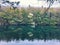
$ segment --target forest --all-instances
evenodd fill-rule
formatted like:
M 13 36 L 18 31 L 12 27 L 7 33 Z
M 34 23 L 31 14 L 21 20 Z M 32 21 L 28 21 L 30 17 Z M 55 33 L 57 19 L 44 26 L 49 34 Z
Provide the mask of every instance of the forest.
M 60 10 L 59 12 L 60 9 L 58 8 L 53 9 L 55 8 L 50 8 L 47 12 L 45 7 L 45 9 L 43 8 L 36 8 L 30 7 L 28 8 L 15 9 L 15 10 L 7 8 L 7 9 L 1 11 L 0 14 L 0 25 L 10 25 L 8 24 L 12 25 L 13 23 L 13 25 L 24 24 L 28 24 L 39 25 L 37 24 L 42 25 L 59 25 L 60 23 Z
M 59 0 L 46 0 L 46 2 L 50 2 L 49 5 L 47 8 L 46 7 L 45 8 L 43 6 L 40 9 L 39 7 L 32 7 L 29 5 L 29 7 L 26 8 L 22 7 L 18 9 L 17 7 L 14 6 L 14 3 L 16 3 L 18 5 L 20 2 L 9 2 L 9 1 L 6 1 L 5 2 L 3 1 L 3 3 L 2 4 L 8 3 L 8 4 L 11 4 L 11 7 L 8 7 L 8 8 L 3 8 L 1 9 L 1 5 L 0 5 L 0 25 L 4 26 L 3 25 L 19 25 L 19 24 L 24 24 L 25 26 L 26 24 L 30 24 L 30 25 L 60 25 L 60 11 L 59 10 L 60 10 L 60 8 L 51 8 L 52 5 L 53 5 L 54 1 L 57 1 L 60 2 Z M 38 1 L 39 2 L 39 0 Z M 12 8 L 11 8 L 12 7 Z

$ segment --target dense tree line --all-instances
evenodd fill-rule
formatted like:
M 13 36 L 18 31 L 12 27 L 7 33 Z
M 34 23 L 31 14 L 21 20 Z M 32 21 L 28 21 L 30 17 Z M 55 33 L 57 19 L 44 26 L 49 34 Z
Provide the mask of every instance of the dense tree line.
M 3 1 L 3 3 L 6 3 L 7 2 L 9 5 L 10 3 L 13 8 L 14 9 L 8 9 L 0 11 L 0 19 L 1 17 L 0 21 L 0 25 L 7 25 L 11 24 L 9 25 L 14 24 L 16 25 L 21 24 L 28 24 L 41 25 L 58 25 L 56 24 L 60 25 L 60 12 L 59 11 L 57 12 L 51 12 L 53 11 L 57 11 L 52 9 L 52 11 L 48 11 L 52 8 L 49 8 L 53 5 L 54 1 L 58 1 L 59 3 L 59 0 L 46 0 L 44 1 L 49 2 L 49 4 L 48 8 L 44 8 L 40 9 L 41 8 L 37 9 L 39 8 L 31 8 L 33 7 L 25 8 L 21 8 L 20 10 L 13 6 L 14 4 L 15 3 L 16 3 L 18 6 L 19 2 L 12 2 L 7 1 Z M 41 0 L 37 0 L 39 1 Z M 42 11 L 43 10 L 45 11 Z
M 35 25 L 40 24 L 46 25 L 45 24 L 51 25 L 60 24 L 59 21 L 60 23 L 60 12 L 59 11 L 56 11 L 56 9 L 55 10 L 51 9 L 48 10 L 53 10 L 51 11 L 49 11 L 45 12 L 45 8 L 43 12 L 42 10 L 44 9 L 40 9 L 34 8 L 36 9 L 32 8 L 21 8 L 21 10 L 15 9 L 17 10 L 9 9 L 8 9 L 4 11 L 0 12 L 0 19 L 1 17 L 0 22 L 1 24 L 3 21 L 3 25 L 4 23 L 7 24 L 35 24 L 33 25 L 37 24 Z M 55 11 L 57 12 L 51 12 L 54 11 Z M 2 18 L 2 22 L 1 20 Z
M 41 26 L 41 25 L 36 27 L 36 28 L 31 27 L 30 25 L 26 25 L 26 26 L 21 25 L 19 26 L 10 26 L 7 28 L 5 28 L 5 25 L 2 29 L 0 26 L 0 40 L 8 41 L 15 40 L 27 40 L 25 39 L 32 41 L 36 39 L 39 40 L 46 40 L 44 41 L 49 40 L 55 39 L 60 40 L 60 27 L 59 29 L 60 26 Z

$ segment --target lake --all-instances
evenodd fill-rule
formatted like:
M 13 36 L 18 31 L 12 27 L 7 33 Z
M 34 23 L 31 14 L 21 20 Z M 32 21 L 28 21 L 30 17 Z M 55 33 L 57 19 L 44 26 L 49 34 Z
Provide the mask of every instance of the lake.
M 0 45 L 60 45 L 60 26 L 44 26 L 36 25 L 38 26 L 28 25 L 19 25 L 17 26 L 3 26 L 5 27 L 0 26 Z

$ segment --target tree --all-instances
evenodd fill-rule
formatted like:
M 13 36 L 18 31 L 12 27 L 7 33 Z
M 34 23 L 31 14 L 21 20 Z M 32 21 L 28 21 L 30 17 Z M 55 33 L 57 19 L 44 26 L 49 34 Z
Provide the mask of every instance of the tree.
M 20 1 L 16 2 L 11 2 L 8 0 L 3 0 L 2 4 L 9 3 L 7 4 L 12 5 L 10 6 L 14 9 L 18 8 L 17 7 L 20 3 Z
M 17 4 L 18 6 L 20 2 L 21 1 L 19 1 L 15 3 Z
M 48 9 L 52 6 L 55 1 L 58 1 L 60 4 L 60 0 L 37 0 L 39 5 L 39 1 L 46 1 L 49 5 L 46 11 L 44 12 L 48 11 Z
M 13 8 L 14 9 L 18 8 L 16 7 L 20 4 L 19 0 L 18 2 L 10 2 L 10 3 Z M 16 4 L 16 5 L 15 6 L 15 4 Z
M 48 11 L 48 10 L 54 3 L 56 1 L 60 2 L 60 0 L 46 0 L 47 4 L 49 1 L 49 5 L 46 11 Z

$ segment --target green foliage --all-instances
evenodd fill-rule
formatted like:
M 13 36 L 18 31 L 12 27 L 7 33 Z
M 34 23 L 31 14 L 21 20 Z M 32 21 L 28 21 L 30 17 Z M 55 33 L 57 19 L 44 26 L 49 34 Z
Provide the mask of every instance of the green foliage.
M 40 40 L 38 39 L 43 40 L 49 40 L 56 39 L 60 40 L 60 26 L 40 26 L 42 25 L 35 27 L 37 28 L 32 28 L 32 27 L 27 25 L 25 26 L 22 25 L 18 26 L 9 26 L 8 28 L 4 28 L 5 26 L 2 28 L 0 27 L 1 28 L 0 31 L 0 40 L 8 41 L 15 40 L 27 40 L 25 39 L 29 40 L 33 40 L 37 39 Z
M 48 25 L 52 24 L 51 25 L 59 24 L 60 20 L 59 22 L 60 18 L 59 15 L 56 11 L 56 13 L 51 12 L 41 13 L 41 11 L 39 10 L 30 10 L 30 11 L 27 9 L 20 9 L 22 10 L 15 9 L 17 10 L 8 10 L 1 12 L 0 13 L 0 17 L 2 17 L 3 21 L 6 21 L 6 19 L 9 23 L 10 24 L 50 24 Z M 1 22 L 1 21 L 0 20 L 0 22 Z M 3 23 L 4 23 L 5 22 L 3 22 Z

